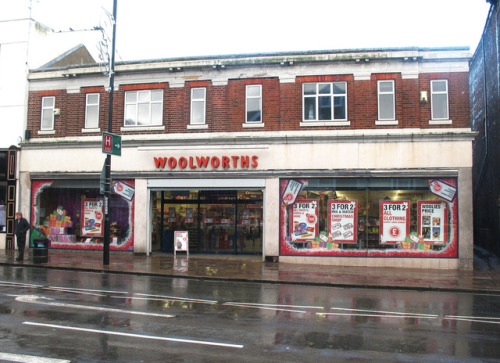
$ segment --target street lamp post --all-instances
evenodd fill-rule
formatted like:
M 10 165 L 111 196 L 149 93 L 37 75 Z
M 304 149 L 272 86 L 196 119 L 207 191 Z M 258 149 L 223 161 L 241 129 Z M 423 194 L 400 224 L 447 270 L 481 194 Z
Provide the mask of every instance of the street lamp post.
M 111 183 L 111 154 L 107 154 L 105 162 L 105 179 L 104 202 L 104 234 L 103 257 L 103 265 L 109 265 L 110 235 L 110 205 Z M 111 60 L 110 58 L 109 86 L 109 94 L 108 117 L 108 124 L 107 129 L 110 134 L 112 131 L 113 103 L 114 81 L 115 52 L 116 30 L 117 0 L 113 0 L 113 7 L 112 32 Z

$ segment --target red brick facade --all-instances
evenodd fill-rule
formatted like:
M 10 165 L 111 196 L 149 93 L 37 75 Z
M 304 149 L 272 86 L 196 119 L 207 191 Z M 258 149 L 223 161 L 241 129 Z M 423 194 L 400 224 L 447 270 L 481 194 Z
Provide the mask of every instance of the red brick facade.
M 211 81 L 188 81 L 181 87 L 170 87 L 169 82 L 148 84 L 122 85 L 114 92 L 113 125 L 112 132 L 120 135 L 124 122 L 124 98 L 126 90 L 163 89 L 163 121 L 164 131 L 136 131 L 136 133 L 170 133 L 245 132 L 319 130 L 375 129 L 380 128 L 440 128 L 444 127 L 463 128 L 470 127 L 468 73 L 463 71 L 455 73 L 420 73 L 417 78 L 403 78 L 401 73 L 386 73 L 372 74 L 369 80 L 357 80 L 351 75 L 296 76 L 295 83 L 280 82 L 279 77 L 265 78 L 231 79 L 224 85 L 213 85 Z M 64 90 L 48 91 L 31 91 L 29 95 L 28 127 L 32 138 L 43 137 L 71 137 L 97 135 L 96 133 L 83 133 L 85 118 L 86 94 L 90 92 L 100 92 L 99 124 L 101 129 L 107 131 L 108 94 L 103 87 L 85 87 L 78 93 L 68 93 Z M 299 125 L 302 121 L 302 84 L 309 82 L 331 82 L 340 81 L 347 82 L 347 116 L 350 126 L 324 126 L 306 127 Z M 431 101 L 425 103 L 419 102 L 419 91 L 426 91 L 430 100 L 430 82 L 434 79 L 448 80 L 450 125 L 430 125 L 431 113 Z M 377 126 L 377 80 L 395 80 L 395 106 L 397 125 Z M 264 127 L 260 128 L 244 128 L 245 118 L 245 87 L 249 84 L 262 84 L 262 113 Z M 190 117 L 190 90 L 194 87 L 206 87 L 206 129 L 189 129 Z M 60 109 L 60 116 L 55 116 L 54 123 L 55 133 L 39 135 L 41 120 L 41 102 L 43 96 L 55 96 L 55 108 Z M 126 133 L 133 134 L 134 130 Z

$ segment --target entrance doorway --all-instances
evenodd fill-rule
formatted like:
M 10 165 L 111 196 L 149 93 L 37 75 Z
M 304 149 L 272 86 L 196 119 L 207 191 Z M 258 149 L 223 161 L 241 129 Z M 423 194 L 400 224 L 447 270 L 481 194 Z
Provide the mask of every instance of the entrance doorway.
M 262 254 L 263 228 L 263 190 L 237 190 L 165 190 L 152 192 L 152 251 L 173 252 L 174 231 L 189 231 L 189 253 Z

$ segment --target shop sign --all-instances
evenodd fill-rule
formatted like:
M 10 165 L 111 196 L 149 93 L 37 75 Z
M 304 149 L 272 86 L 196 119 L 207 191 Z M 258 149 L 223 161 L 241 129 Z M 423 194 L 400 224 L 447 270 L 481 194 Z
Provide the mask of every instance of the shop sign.
M 122 182 L 115 181 L 114 183 L 113 181 L 113 189 L 114 193 L 130 201 L 131 201 L 134 195 L 135 189 Z
M 457 189 L 454 187 L 441 181 L 435 180 L 434 180 L 430 182 L 429 186 L 430 192 L 448 201 L 448 202 L 452 202 L 455 197 Z
M 448 215 L 446 202 L 432 201 L 418 201 L 418 230 L 424 241 L 434 244 L 445 244 L 447 241 L 447 221 Z
M 380 214 L 381 218 L 380 227 L 380 243 L 396 243 L 405 241 L 409 231 L 410 201 L 380 201 Z
M 307 241 L 314 240 L 318 234 L 318 225 L 319 217 L 318 219 L 319 205 L 318 200 L 299 200 L 294 204 L 293 208 L 291 221 L 292 233 L 292 241 Z
M 298 195 L 301 191 L 304 185 L 304 183 L 294 180 L 290 179 L 288 182 L 282 197 L 283 203 L 286 205 L 290 205 L 294 203 Z
M 81 235 L 91 237 L 93 236 L 98 237 L 103 237 L 104 201 L 101 199 L 82 199 L 81 226 Z
M 172 157 L 154 157 L 154 162 L 156 169 L 174 169 L 178 168 L 183 169 L 189 168 L 190 169 L 204 169 L 211 168 L 216 169 L 220 168 L 225 169 L 235 169 L 242 168 L 240 169 L 256 168 L 258 165 L 258 156 L 254 155 L 251 156 L 247 155 L 233 155 L 229 156 L 224 156 L 220 157 L 216 156 L 206 156 Z
M 357 243 L 357 223 L 358 205 L 357 201 L 341 200 L 334 200 L 329 202 L 329 234 L 332 238 L 333 242 L 342 243 Z

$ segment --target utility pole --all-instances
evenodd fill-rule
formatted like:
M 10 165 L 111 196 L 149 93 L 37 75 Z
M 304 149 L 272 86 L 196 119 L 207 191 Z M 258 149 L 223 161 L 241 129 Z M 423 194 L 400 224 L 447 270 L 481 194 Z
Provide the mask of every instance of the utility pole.
M 105 162 L 105 179 L 104 202 L 104 234 L 103 257 L 103 265 L 109 265 L 110 239 L 110 205 L 111 183 L 111 154 L 107 154 Z M 117 2 L 117 0 L 113 0 L 113 7 L 112 32 L 112 40 L 111 55 L 109 77 L 109 94 L 108 117 L 108 132 L 112 133 L 113 103 L 114 81 L 115 54 L 116 32 Z

